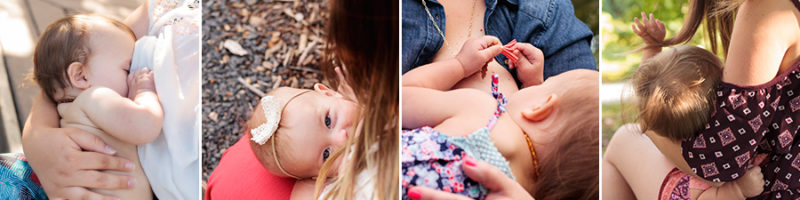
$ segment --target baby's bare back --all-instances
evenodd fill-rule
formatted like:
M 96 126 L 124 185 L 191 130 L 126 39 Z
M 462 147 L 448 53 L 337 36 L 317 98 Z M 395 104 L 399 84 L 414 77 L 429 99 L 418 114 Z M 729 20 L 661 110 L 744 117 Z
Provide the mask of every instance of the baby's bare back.
M 92 189 L 92 191 L 107 195 L 118 197 L 124 199 L 150 200 L 153 196 L 148 180 L 140 164 L 136 145 L 125 143 L 114 137 L 106 133 L 94 125 L 84 112 L 74 103 L 62 103 L 58 105 L 58 112 L 61 117 L 60 123 L 61 127 L 74 127 L 89 132 L 98 136 L 108 145 L 117 151 L 115 156 L 124 158 L 132 162 L 135 166 L 133 171 L 128 172 L 105 170 L 103 172 L 111 173 L 129 176 L 135 179 L 135 184 L 133 188 L 129 189 L 108 190 Z

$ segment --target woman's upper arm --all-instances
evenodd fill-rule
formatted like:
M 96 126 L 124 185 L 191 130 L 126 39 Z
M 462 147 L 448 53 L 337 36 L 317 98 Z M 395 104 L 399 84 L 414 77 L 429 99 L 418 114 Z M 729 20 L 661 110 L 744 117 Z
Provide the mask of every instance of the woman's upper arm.
M 725 63 L 722 81 L 739 85 L 758 85 L 772 80 L 778 73 L 780 66 L 792 40 L 797 37 L 797 17 L 793 14 L 795 7 L 788 1 L 746 1 L 740 6 L 734 26 L 729 48 Z M 782 5 L 787 2 L 790 6 Z
M 137 40 L 147 34 L 149 27 L 148 0 L 147 0 L 135 10 L 124 20 L 124 24 L 130 27 L 134 33 Z

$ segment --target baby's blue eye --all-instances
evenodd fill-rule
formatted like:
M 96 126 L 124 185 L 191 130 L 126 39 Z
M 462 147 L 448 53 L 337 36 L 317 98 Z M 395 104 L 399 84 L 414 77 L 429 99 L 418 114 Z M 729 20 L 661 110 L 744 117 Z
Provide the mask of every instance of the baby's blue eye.
M 326 148 L 323 152 L 323 162 L 327 160 L 330 155 L 330 148 Z
M 324 122 L 326 127 L 331 128 L 331 119 L 329 115 L 330 114 L 326 114 L 326 116 Z

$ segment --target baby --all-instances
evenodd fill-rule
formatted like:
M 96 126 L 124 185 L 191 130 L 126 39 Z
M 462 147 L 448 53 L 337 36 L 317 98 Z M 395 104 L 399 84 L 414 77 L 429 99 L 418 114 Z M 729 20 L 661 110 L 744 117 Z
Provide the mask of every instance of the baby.
M 38 41 L 34 54 L 34 78 L 47 96 L 56 103 L 62 127 L 75 127 L 99 136 L 112 148 L 117 150 L 116 155 L 132 161 L 134 165 L 126 166 L 131 172 L 110 171 L 115 173 L 134 177 L 127 183 L 130 189 L 118 190 L 92 190 L 102 194 L 128 199 L 151 199 L 153 194 L 139 161 L 136 145 L 149 143 L 159 135 L 162 127 L 163 112 L 155 91 L 152 72 L 146 69 L 129 73 L 135 38 L 134 33 L 123 23 L 106 17 L 90 15 L 75 15 L 63 18 L 48 26 Z
M 472 83 L 464 83 L 463 79 L 474 76 L 487 61 L 499 53 L 499 41 L 484 38 L 472 38 L 466 42 L 453 65 L 443 65 L 436 63 L 416 68 L 403 75 L 403 126 L 404 130 L 401 137 L 401 150 L 403 199 L 408 199 L 407 189 L 411 186 L 423 186 L 465 195 L 472 198 L 484 198 L 487 191 L 477 183 L 465 176 L 461 170 L 464 157 L 468 156 L 491 164 L 516 181 L 536 199 L 597 199 L 598 195 L 598 101 L 598 75 L 596 71 L 586 70 L 573 70 L 549 78 L 539 85 L 533 84 L 515 92 L 502 92 L 498 89 L 500 84 L 516 85 L 512 78 L 493 73 L 489 79 L 492 85 L 484 84 L 481 88 L 459 87 L 455 85 L 479 85 Z M 513 66 L 523 69 L 538 68 L 539 74 L 525 74 L 532 77 L 541 77 L 542 56 L 534 54 L 536 48 L 529 44 L 518 43 L 512 48 L 519 59 Z M 460 71 L 463 73 L 434 74 L 430 72 L 449 70 Z M 491 89 L 488 93 L 484 92 L 485 87 Z M 484 82 L 479 79 L 467 79 L 476 81 Z
M 648 20 L 643 14 L 643 21 L 634 25 L 634 32 L 644 39 L 647 46 L 643 48 L 643 62 L 633 75 L 631 82 L 633 86 L 639 111 L 638 119 L 642 132 L 651 132 L 659 136 L 677 141 L 681 141 L 694 136 L 697 131 L 708 125 L 710 113 L 714 112 L 715 88 L 721 79 L 723 65 L 721 60 L 715 55 L 709 51 L 698 47 L 686 45 L 674 47 L 665 52 L 661 52 L 661 48 L 658 44 L 664 40 L 665 33 L 664 24 L 651 16 Z M 659 199 L 669 199 L 670 195 L 679 194 L 696 199 L 702 198 L 723 199 L 742 199 L 760 194 L 763 189 L 763 180 L 746 178 L 741 178 L 731 183 L 726 183 L 718 187 L 711 187 L 703 180 L 682 172 L 676 168 L 669 173 L 662 184 Z M 746 176 L 762 177 L 760 167 L 753 167 L 746 172 Z M 689 191 L 680 192 L 681 188 L 689 188 Z M 757 166 L 760 161 L 756 161 L 752 164 Z M 684 179 L 689 181 L 678 181 Z
M 246 129 L 250 134 L 250 145 L 257 158 L 264 168 L 276 176 L 290 177 L 297 180 L 311 180 L 317 176 L 324 162 L 343 146 L 354 129 L 354 123 L 358 116 L 358 105 L 352 101 L 348 100 L 338 93 L 321 84 L 316 84 L 312 90 L 283 87 L 277 88 L 271 91 L 256 105 L 250 118 L 246 123 Z M 343 159 L 339 159 L 334 162 L 331 176 L 335 176 Z

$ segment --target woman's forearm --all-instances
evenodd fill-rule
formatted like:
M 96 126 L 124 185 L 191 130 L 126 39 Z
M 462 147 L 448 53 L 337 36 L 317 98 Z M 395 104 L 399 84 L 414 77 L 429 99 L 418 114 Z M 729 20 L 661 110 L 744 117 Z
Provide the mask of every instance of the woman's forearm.
M 55 128 L 59 127 L 59 117 L 56 109 L 56 105 L 49 99 L 40 91 L 38 95 L 35 98 L 30 112 L 23 129 L 23 134 L 22 141 L 25 148 L 26 140 L 30 139 L 34 133 L 33 129 L 46 128 Z

